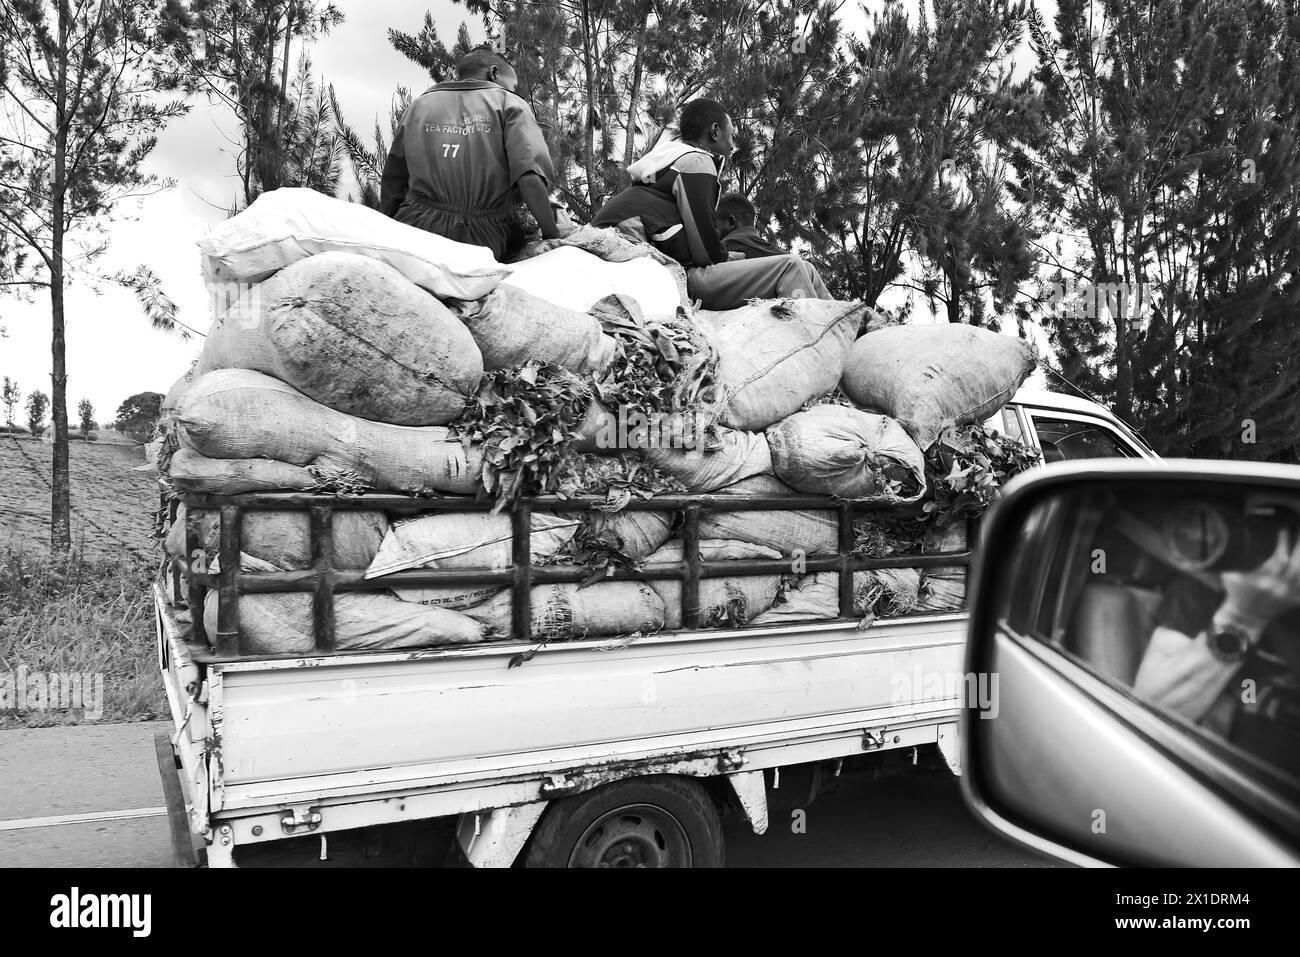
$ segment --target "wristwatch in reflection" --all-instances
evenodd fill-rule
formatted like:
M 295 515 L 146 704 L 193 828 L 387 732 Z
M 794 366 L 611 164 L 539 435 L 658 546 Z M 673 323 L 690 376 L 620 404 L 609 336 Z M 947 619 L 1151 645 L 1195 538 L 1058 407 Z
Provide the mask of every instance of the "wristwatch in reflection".
M 1230 611 L 1220 608 L 1213 618 L 1206 631 L 1206 639 L 1207 647 L 1213 657 L 1221 662 L 1232 663 L 1240 662 L 1251 648 L 1261 639 L 1264 628 L 1251 622 L 1246 622 Z
M 1233 624 L 1212 625 L 1206 636 L 1208 650 L 1215 659 L 1227 663 L 1234 663 L 1243 660 L 1252 643 L 1252 638 L 1245 629 Z

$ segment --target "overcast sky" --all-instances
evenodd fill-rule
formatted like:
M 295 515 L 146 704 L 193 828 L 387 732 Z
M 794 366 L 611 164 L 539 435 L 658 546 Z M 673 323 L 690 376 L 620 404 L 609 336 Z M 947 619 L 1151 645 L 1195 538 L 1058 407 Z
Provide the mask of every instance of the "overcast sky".
M 178 305 L 180 321 L 205 332 L 211 317 L 199 271 L 198 239 L 223 217 L 238 195 L 235 156 L 236 127 L 229 115 L 196 100 L 191 114 L 168 125 L 147 164 L 150 171 L 177 180 L 176 187 L 146 199 L 125 202 L 110 229 L 111 246 L 100 267 L 103 273 L 147 263 L 161 278 L 166 292 Z M 118 406 L 128 395 L 143 391 L 166 392 L 194 358 L 203 341 L 197 336 L 187 341 L 151 329 L 132 293 L 107 286 L 99 296 L 74 283 L 66 295 L 69 416 L 75 421 L 77 400 L 87 396 L 94 404 L 99 422 L 112 421 Z M 452 42 L 460 22 L 465 20 L 475 38 L 483 35 L 481 23 L 448 0 L 415 3 L 405 0 L 336 0 L 347 19 L 311 50 L 315 72 L 333 82 L 347 121 L 362 131 L 372 129 L 375 114 L 386 119 L 394 90 L 402 84 L 418 92 L 431 84 L 426 73 L 393 50 L 386 39 L 388 27 L 417 32 L 427 8 L 433 14 L 441 36 Z M 17 379 L 26 394 L 36 389 L 50 393 L 50 311 L 48 293 L 27 304 L 0 297 L 0 324 L 9 334 L 0 341 L 0 375 Z

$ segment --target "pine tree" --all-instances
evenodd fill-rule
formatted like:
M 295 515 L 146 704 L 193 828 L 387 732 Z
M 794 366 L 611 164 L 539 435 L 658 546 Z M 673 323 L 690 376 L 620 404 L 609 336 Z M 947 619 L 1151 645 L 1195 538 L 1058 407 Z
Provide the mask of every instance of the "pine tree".
M 294 40 L 300 44 L 300 51 L 343 21 L 343 14 L 330 2 L 321 3 L 314 0 L 169 0 L 167 7 L 170 48 L 182 68 L 181 78 L 187 91 L 204 96 L 229 108 L 240 125 L 241 147 L 236 163 L 242 189 L 232 206 L 248 205 L 262 192 L 283 186 L 295 171 L 291 168 L 293 143 L 285 134 L 293 120 L 291 71 Z
M 1059 5 L 1053 37 L 1039 20 L 1032 28 L 1050 127 L 1038 146 L 1046 186 L 1065 208 L 1063 232 L 1079 240 L 1054 262 L 1058 276 L 1079 276 L 1085 289 L 1121 288 L 1129 301 L 1091 294 L 1076 308 L 1044 317 L 1066 373 L 1149 433 L 1162 453 L 1294 459 L 1300 412 L 1300 371 L 1285 359 L 1299 343 L 1295 323 L 1297 251 L 1300 242 L 1294 189 L 1300 170 L 1294 127 L 1300 82 L 1290 66 L 1296 59 L 1296 12 L 1262 0 L 1223 0 L 1189 7 L 1161 4 L 1138 8 L 1115 0 L 1069 0 Z
M 122 198 L 148 194 L 169 184 L 146 172 L 143 165 L 166 121 L 187 111 L 184 103 L 172 97 L 180 85 L 167 49 L 175 25 L 161 18 L 157 6 L 145 0 L 28 0 L 0 5 L 0 82 L 6 108 L 0 114 L 0 231 L 26 248 L 50 295 L 52 410 L 54 441 L 51 486 L 51 545 L 58 551 L 70 547 L 70 483 L 68 451 L 65 290 L 74 278 L 94 284 L 93 262 L 107 249 L 103 228 Z M 167 327 L 173 322 L 152 273 L 144 266 L 134 272 L 111 277 L 136 292 L 154 323 Z
M 1016 162 L 1023 145 L 1037 139 L 1042 108 L 1030 78 L 1015 80 L 1013 56 L 1022 44 L 1029 15 L 1025 3 L 998 0 L 931 0 L 929 16 L 922 4 L 912 43 L 922 80 L 914 88 L 911 120 L 902 148 L 910 172 L 926 177 L 909 184 L 915 197 L 908 214 L 912 247 L 925 269 L 921 288 L 929 300 L 940 305 L 949 322 L 986 323 L 986 296 L 997 313 L 1018 304 L 1020 288 L 1032 280 L 1036 260 L 1029 247 L 1037 237 L 1027 227 L 1022 211 L 1025 200 Z

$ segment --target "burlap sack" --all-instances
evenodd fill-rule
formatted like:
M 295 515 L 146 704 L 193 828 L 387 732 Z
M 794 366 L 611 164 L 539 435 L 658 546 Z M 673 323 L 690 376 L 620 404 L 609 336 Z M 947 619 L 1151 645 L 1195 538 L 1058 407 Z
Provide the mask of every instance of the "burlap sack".
M 531 636 L 514 636 L 556 640 L 657 631 L 664 627 L 664 611 L 662 601 L 650 587 L 641 582 L 600 582 L 583 587 L 573 584 L 549 584 L 530 589 L 531 619 Z M 510 590 L 503 590 L 481 604 L 465 610 L 464 614 L 500 634 L 507 635 L 512 633 L 512 602 Z
M 304 491 L 316 488 L 320 483 L 319 478 L 305 468 L 287 463 L 264 458 L 234 459 L 214 459 L 182 446 L 171 455 L 167 473 L 173 485 L 180 490 L 226 495 L 249 492 Z
M 472 494 L 480 487 L 481 459 L 476 449 L 467 449 L 443 427 L 407 427 L 371 422 L 329 409 L 272 377 L 246 370 L 217 370 L 196 379 L 176 415 L 181 444 L 212 458 L 227 459 L 267 458 L 311 469 L 339 485 L 350 480 L 363 489 L 421 495 L 440 492 Z
M 512 563 L 512 523 L 510 514 L 469 513 L 437 513 L 393 522 L 366 572 L 366 578 L 376 578 L 402 570 L 422 567 L 443 569 L 472 568 L 504 569 Z M 467 608 L 483 601 L 500 589 L 500 585 L 449 585 L 441 586 L 393 588 L 393 593 L 404 600 L 454 608 Z M 563 517 L 537 512 L 531 516 L 531 560 L 535 565 L 553 556 L 575 533 L 582 521 L 578 516 Z
M 838 543 L 838 519 L 835 512 L 826 510 L 759 510 L 755 511 L 705 513 L 700 516 L 700 534 L 702 538 L 737 540 L 770 547 L 789 557 L 801 551 L 805 556 L 835 554 Z M 757 495 L 787 495 L 796 493 L 789 486 L 772 476 L 754 476 L 720 490 L 720 494 Z
M 747 478 L 772 472 L 772 457 L 764 434 L 717 427 L 715 441 L 706 440 L 702 430 L 685 434 L 681 442 L 672 441 L 680 433 L 672 429 L 660 430 L 669 440 L 644 447 L 642 453 L 646 460 L 693 491 L 709 492 L 718 490 Z
M 701 578 L 699 582 L 700 626 L 706 628 L 729 624 L 743 624 L 760 615 L 770 607 L 780 592 L 783 578 L 781 574 L 717 578 Z M 782 555 L 774 549 L 741 541 L 701 540 L 699 546 L 701 559 L 713 561 L 753 559 L 779 559 Z M 657 579 L 649 583 L 664 604 L 665 627 L 671 629 L 682 628 L 682 609 L 683 581 L 674 579 Z M 643 567 L 646 574 L 653 574 L 657 566 L 676 564 L 683 560 L 683 541 L 677 539 L 669 541 L 648 558 Z
M 335 636 L 336 648 L 340 651 L 418 647 L 475 643 L 485 640 L 486 634 L 482 624 L 454 610 L 408 603 L 384 594 L 344 593 L 334 597 Z M 307 654 L 316 651 L 312 629 L 312 595 L 304 593 L 244 595 L 240 597 L 241 653 L 247 655 Z M 218 597 L 216 592 L 209 592 L 205 600 L 204 621 L 210 641 L 217 631 Z
M 698 311 L 695 316 L 712 331 L 710 337 L 719 356 L 718 377 L 726 398 L 721 423 L 734 429 L 758 431 L 799 410 L 809 400 L 829 392 L 838 384 L 866 306 L 856 304 L 808 298 L 757 302 L 739 309 L 718 312 Z
M 962 611 L 966 605 L 967 568 L 961 566 L 940 566 L 923 569 L 917 610 L 935 613 Z M 965 522 L 954 522 L 944 529 L 936 529 L 926 534 L 922 551 L 928 554 L 966 550 L 968 546 Z
M 861 618 L 870 613 L 882 618 L 895 618 L 920 611 L 918 595 L 920 575 L 916 568 L 865 570 L 855 572 L 853 578 L 854 602 L 853 617 Z M 754 621 L 755 625 L 791 624 L 802 621 L 831 620 L 839 617 L 838 572 L 819 572 L 802 577 L 785 590 L 776 604 Z
M 1020 339 L 963 324 L 942 323 L 933 325 L 908 325 L 883 328 L 865 335 L 852 345 L 841 383 L 844 392 L 859 406 L 896 418 L 923 449 L 927 451 L 941 431 L 949 425 L 982 422 L 1008 402 L 1037 365 L 1034 347 Z
M 243 512 L 241 526 L 241 552 L 282 570 L 302 570 L 312 567 L 310 540 L 310 513 L 306 511 L 259 511 Z M 332 518 L 333 529 L 331 558 L 334 568 L 352 570 L 364 569 L 373 561 L 387 532 L 389 523 L 385 513 L 378 511 L 336 510 Z M 209 563 L 219 550 L 219 514 L 214 510 L 200 510 L 199 548 L 203 550 Z M 164 542 L 167 555 L 180 560 L 185 557 L 185 532 L 187 507 L 182 504 Z M 205 556 L 190 556 L 195 560 Z
M 382 593 L 357 592 L 334 595 L 335 643 L 339 651 L 473 643 L 488 637 L 483 625 L 452 610 L 406 603 Z M 316 650 L 313 629 L 313 596 L 307 592 L 240 595 L 239 601 L 240 623 L 240 653 L 248 655 L 305 654 Z M 241 569 L 253 573 L 292 570 L 281 562 L 300 559 L 300 555 L 279 548 L 275 563 L 245 552 L 241 553 Z M 219 596 L 215 589 L 207 594 L 204 605 L 204 624 L 210 642 L 217 633 Z M 358 513 L 356 521 L 343 523 L 345 530 L 354 527 L 362 532 L 353 538 L 362 543 L 374 529 L 375 520 Z M 354 564 L 360 561 L 359 554 L 347 555 L 351 547 L 345 546 L 341 558 Z M 277 550 L 273 542 L 266 540 L 252 543 L 271 552 Z M 268 531 L 278 520 L 267 525 L 254 523 L 254 532 Z M 214 574 L 220 570 L 220 561 L 214 560 L 210 566 Z
M 637 511 L 626 510 L 613 513 L 591 510 L 583 514 L 588 533 L 611 541 L 623 555 L 634 561 L 644 559 L 666 542 L 670 536 L 673 517 L 671 512 Z
M 580 376 L 600 377 L 614 360 L 617 346 L 614 340 L 603 333 L 599 321 L 588 313 L 575 311 L 552 303 L 513 285 L 503 284 L 483 299 L 467 302 L 449 301 L 450 306 L 465 324 L 482 354 L 484 368 L 490 370 L 514 368 L 531 360 L 560 366 Z
M 351 253 L 329 252 L 296 262 L 251 288 L 213 321 L 196 370 L 199 375 L 219 369 L 250 369 L 271 375 L 330 408 L 373 421 L 415 426 L 444 425 L 458 416 L 484 376 L 483 359 L 472 335 L 447 307 L 384 262 Z
M 828 403 L 792 415 L 771 426 L 765 433 L 772 457 L 772 472 L 792 487 L 805 493 L 833 495 L 846 499 L 898 504 L 918 500 L 926 489 L 924 453 L 894 419 Z
M 160 424 L 165 428 L 169 425 L 190 387 L 195 377 L 195 373 L 192 368 L 175 381 L 164 396 L 160 403 Z

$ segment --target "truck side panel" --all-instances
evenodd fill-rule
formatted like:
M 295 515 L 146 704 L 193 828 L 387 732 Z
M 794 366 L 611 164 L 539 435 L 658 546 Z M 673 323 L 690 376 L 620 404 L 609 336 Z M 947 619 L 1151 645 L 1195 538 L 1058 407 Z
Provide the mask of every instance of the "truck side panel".
M 545 648 L 519 667 L 508 668 L 509 659 L 527 646 L 511 643 L 495 654 L 459 654 L 367 663 L 364 658 L 302 660 L 302 666 L 259 670 L 247 664 L 222 671 L 219 734 L 223 807 L 257 806 L 298 781 L 316 796 L 362 787 L 371 791 L 475 780 L 481 783 L 611 761 L 645 759 L 659 753 L 766 742 L 851 722 L 902 721 L 956 711 L 952 688 L 926 678 L 961 672 L 964 618 L 944 616 L 885 623 L 861 632 L 853 624 L 831 623 L 802 628 L 659 635 L 623 647 L 578 643 Z

